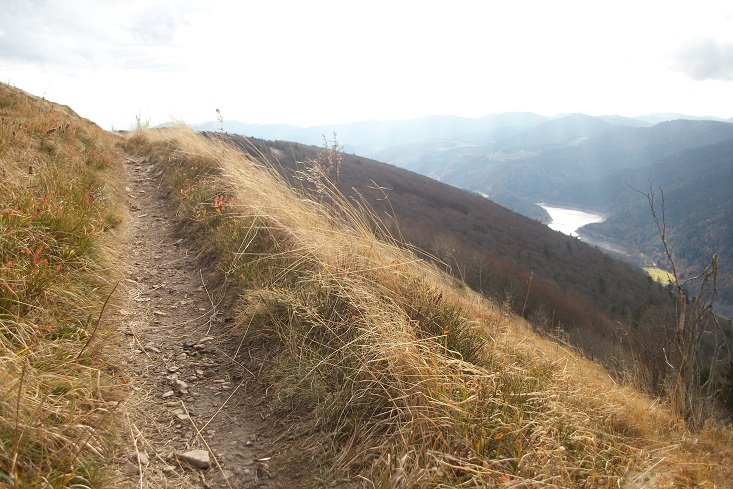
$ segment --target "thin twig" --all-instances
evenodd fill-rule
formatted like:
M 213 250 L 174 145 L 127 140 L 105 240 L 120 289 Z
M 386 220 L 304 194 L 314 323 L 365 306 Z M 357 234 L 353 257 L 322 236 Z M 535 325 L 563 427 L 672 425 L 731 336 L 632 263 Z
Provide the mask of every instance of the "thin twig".
M 91 334 L 79 352 L 74 359 L 79 359 L 85 350 L 94 338 L 96 334 L 98 328 L 101 321 L 102 316 L 111 297 L 120 283 L 118 280 L 111 291 L 108 295 L 101 309 Z

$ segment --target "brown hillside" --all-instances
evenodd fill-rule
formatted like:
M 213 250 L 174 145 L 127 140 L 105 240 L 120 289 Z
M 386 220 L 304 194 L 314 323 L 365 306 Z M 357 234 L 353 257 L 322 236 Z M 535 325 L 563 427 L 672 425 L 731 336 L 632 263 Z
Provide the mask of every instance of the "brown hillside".
M 542 224 L 512 212 L 480 196 L 393 166 L 353 155 L 344 155 L 337 184 L 339 190 L 353 201 L 365 200 L 385 222 L 392 223 L 391 230 L 419 248 L 438 258 L 447 270 L 474 288 L 509 306 L 516 313 L 521 313 L 538 327 L 548 332 L 560 331 L 590 356 L 611 364 L 624 357 L 618 346 L 622 337 L 626 339 L 630 329 L 636 341 L 653 350 L 673 314 L 669 293 L 643 273 L 578 240 L 551 230 Z M 236 136 L 228 136 L 233 143 L 254 157 L 271 162 L 295 188 L 305 185 L 299 173 L 305 168 L 301 162 L 317 159 L 319 148 L 286 142 L 268 142 Z M 533 280 L 527 297 L 527 289 L 530 273 Z M 649 379 L 651 385 L 660 379 Z

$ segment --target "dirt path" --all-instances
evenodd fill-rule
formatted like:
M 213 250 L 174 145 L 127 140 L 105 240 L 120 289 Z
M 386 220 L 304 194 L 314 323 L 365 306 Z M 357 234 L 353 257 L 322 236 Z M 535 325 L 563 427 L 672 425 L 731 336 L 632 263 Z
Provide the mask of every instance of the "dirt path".
M 119 314 L 125 327 L 125 359 L 133 392 L 125 413 L 129 447 L 120 466 L 118 485 L 132 487 L 203 487 L 220 488 L 281 487 L 286 481 L 278 479 L 270 465 L 275 446 L 271 437 L 272 428 L 258 395 L 255 375 L 234 358 L 239 346 L 236 338 L 224 334 L 232 318 L 216 307 L 218 299 L 204 281 L 206 274 L 196 266 L 193 251 L 187 247 L 187 241 L 177 234 L 163 191 L 158 186 L 159 177 L 144 159 L 127 158 L 129 178 L 130 238 L 122 304 Z M 183 460 L 191 450 L 201 450 L 188 455 L 208 455 L 211 468 L 198 470 Z

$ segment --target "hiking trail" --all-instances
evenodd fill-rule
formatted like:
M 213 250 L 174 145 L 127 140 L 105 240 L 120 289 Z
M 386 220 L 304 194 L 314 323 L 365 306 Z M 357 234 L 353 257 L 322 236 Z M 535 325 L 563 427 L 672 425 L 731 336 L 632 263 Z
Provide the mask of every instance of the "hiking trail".
M 207 272 L 197 265 L 196 257 L 185 237 L 179 235 L 164 191 L 159 184 L 161 175 L 143 158 L 127 157 L 128 176 L 129 237 L 118 317 L 123 327 L 123 367 L 127 369 L 132 393 L 123 412 L 129 448 L 121 457 L 117 483 L 142 488 L 174 487 L 185 488 L 259 488 L 282 487 L 288 483 L 274 472 L 272 457 L 278 445 L 274 440 L 275 421 L 269 419 L 257 377 L 236 355 L 243 353 L 236 335 L 226 334 L 234 314 L 219 308 L 221 297 L 206 285 Z

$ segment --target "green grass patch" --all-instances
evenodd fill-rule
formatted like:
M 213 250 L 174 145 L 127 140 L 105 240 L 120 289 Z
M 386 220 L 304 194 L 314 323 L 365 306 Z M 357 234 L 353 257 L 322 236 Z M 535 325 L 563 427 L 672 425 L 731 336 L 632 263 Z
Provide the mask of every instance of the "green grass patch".
M 671 274 L 665 270 L 655 267 L 643 267 L 643 270 L 655 281 L 664 285 L 666 285 L 673 282 L 673 278 Z

